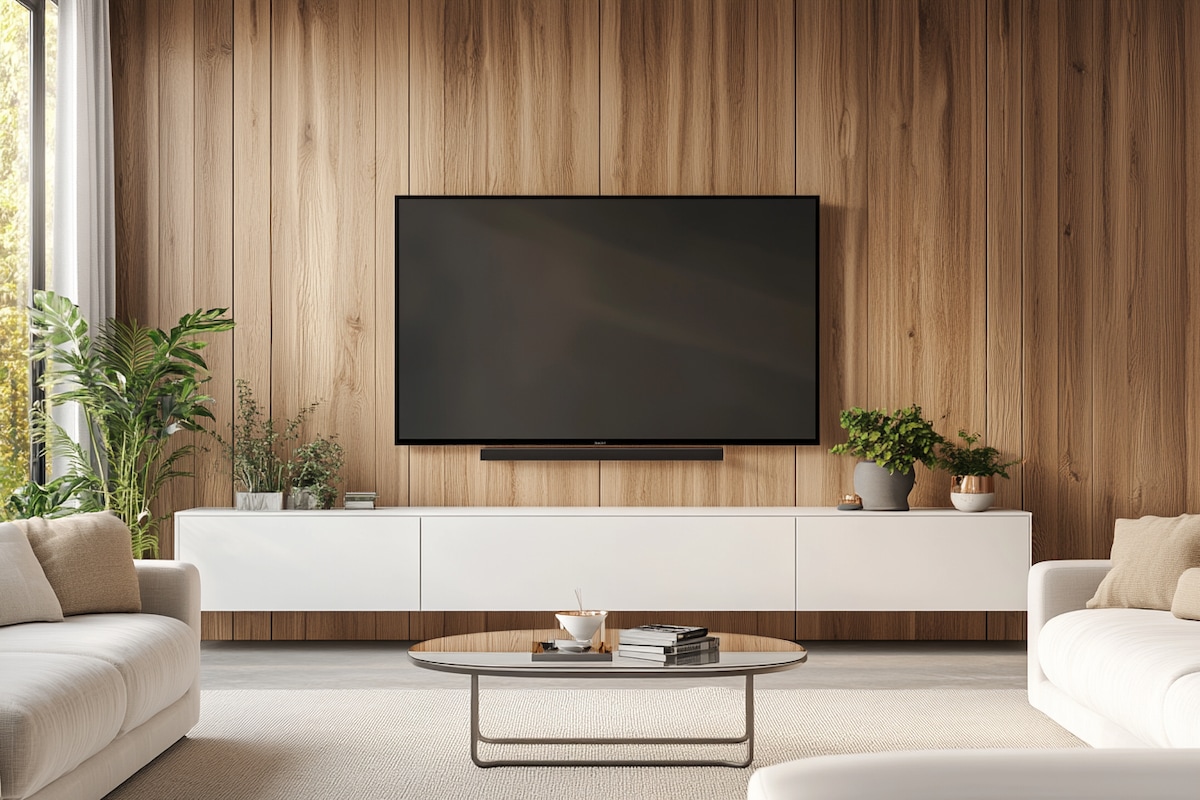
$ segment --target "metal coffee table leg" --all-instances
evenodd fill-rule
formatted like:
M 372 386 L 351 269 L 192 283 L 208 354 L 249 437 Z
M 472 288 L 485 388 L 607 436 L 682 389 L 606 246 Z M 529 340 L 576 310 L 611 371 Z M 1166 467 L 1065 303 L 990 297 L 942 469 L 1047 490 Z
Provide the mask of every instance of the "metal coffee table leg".
M 720 766 L 745 768 L 752 762 L 754 750 L 754 674 L 745 675 L 745 708 L 744 731 L 741 735 L 732 737 L 595 737 L 558 738 L 554 737 L 489 737 L 482 734 L 479 727 L 479 675 L 471 674 L 470 722 L 471 732 L 470 750 L 473 763 L 480 767 L 515 766 Z M 621 759 L 577 760 L 573 759 L 531 760 L 504 759 L 484 760 L 479 757 L 478 746 L 480 742 L 492 744 L 525 744 L 552 745 L 575 744 L 616 744 L 625 745 L 650 744 L 747 744 L 745 761 L 701 759 Z

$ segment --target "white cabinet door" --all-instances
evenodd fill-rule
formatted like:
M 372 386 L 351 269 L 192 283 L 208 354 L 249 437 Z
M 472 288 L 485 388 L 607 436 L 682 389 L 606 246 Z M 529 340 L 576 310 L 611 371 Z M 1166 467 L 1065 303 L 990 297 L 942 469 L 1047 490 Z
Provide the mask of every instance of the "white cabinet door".
M 176 558 L 196 564 L 201 576 L 201 607 L 207 611 L 268 610 L 318 610 L 327 611 L 416 610 L 420 609 L 420 520 L 416 517 L 340 515 L 336 512 L 186 512 L 176 516 Z
M 1030 515 L 989 512 L 969 515 L 950 511 L 894 513 L 850 512 L 841 517 L 799 517 L 797 531 L 797 609 L 808 611 L 980 611 L 1025 610 L 1026 586 L 1030 560 Z
M 574 589 L 581 588 L 586 606 L 614 610 L 793 610 L 795 581 L 794 517 L 617 516 L 462 516 L 425 516 L 422 531 L 422 610 L 554 610 L 575 607 Z

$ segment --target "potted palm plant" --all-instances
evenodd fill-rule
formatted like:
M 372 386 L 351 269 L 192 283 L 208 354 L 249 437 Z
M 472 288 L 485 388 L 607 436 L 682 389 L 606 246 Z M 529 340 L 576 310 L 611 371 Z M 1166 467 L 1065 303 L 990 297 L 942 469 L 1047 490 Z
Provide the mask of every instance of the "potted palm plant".
M 165 485 L 176 478 L 192 476 L 183 466 L 196 447 L 175 434 L 181 431 L 204 431 L 203 420 L 213 420 L 204 386 L 211 378 L 201 352 L 208 344 L 201 336 L 233 328 L 225 309 L 200 310 L 184 315 L 169 331 L 145 327 L 134 321 L 104 320 L 94 337 L 77 306 L 67 298 L 48 291 L 37 291 L 30 310 L 31 360 L 45 363 L 40 383 L 44 398 L 32 411 L 32 436 L 58 464 L 61 474 L 46 484 L 29 483 L 13 492 L 4 505 L 13 516 L 47 516 L 108 509 L 114 511 L 131 530 L 134 557 L 158 554 L 157 526 L 165 516 L 155 517 L 150 507 Z M 76 405 L 81 410 L 86 447 L 73 440 L 51 415 L 51 407 Z
M 847 441 L 831 448 L 830 453 L 852 455 L 861 459 L 854 472 L 855 492 L 861 497 L 863 510 L 909 510 L 908 497 L 916 480 L 912 468 L 917 461 L 931 467 L 937 463 L 935 448 L 944 439 L 933 430 L 932 423 L 923 417 L 920 406 L 915 405 L 889 412 L 884 409 L 867 410 L 857 407 L 841 411 L 840 424 L 847 433 Z
M 327 438 L 321 437 L 301 445 L 293 451 L 291 489 L 288 500 L 288 507 L 298 509 L 329 509 L 337 495 L 336 487 L 344 461 L 344 449 L 336 440 L 336 434 Z
M 283 510 L 283 493 L 291 486 L 292 465 L 287 455 L 288 450 L 299 437 L 301 425 L 315 407 L 315 403 L 301 409 L 295 417 L 285 419 L 281 430 L 272 416 L 265 416 L 256 399 L 248 381 L 240 378 L 236 380 L 237 409 L 228 440 L 214 431 L 213 435 L 232 467 L 234 481 L 239 490 L 235 492 L 235 508 L 243 510 Z
M 937 466 L 953 475 L 953 486 L 951 490 L 951 501 L 958 510 L 969 512 L 984 511 L 991 507 L 995 496 L 994 481 L 995 475 L 1008 479 L 1007 468 L 1020 463 L 1020 459 L 1002 461 L 999 451 L 993 447 L 973 447 L 980 437 L 979 433 L 969 434 L 963 429 L 958 431 L 958 437 L 966 444 L 960 445 L 948 440 L 943 441 L 939 447 Z

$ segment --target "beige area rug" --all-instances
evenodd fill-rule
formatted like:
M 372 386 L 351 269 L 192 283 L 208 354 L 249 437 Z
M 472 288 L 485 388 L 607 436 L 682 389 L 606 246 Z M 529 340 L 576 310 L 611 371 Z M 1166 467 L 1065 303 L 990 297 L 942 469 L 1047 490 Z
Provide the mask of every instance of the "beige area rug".
M 112 800 L 282 800 L 417 798 L 703 798 L 742 799 L 753 768 L 812 755 L 908 749 L 1015 747 L 1083 747 L 1081 743 L 1028 705 L 1023 690 L 761 690 L 756 693 L 756 759 L 751 768 L 476 768 L 468 755 L 468 691 L 444 690 L 254 690 L 204 691 L 201 721 L 188 736 L 108 796 Z M 741 692 L 720 687 L 679 690 L 483 690 L 480 727 L 485 734 L 525 736 L 614 735 L 726 735 L 740 733 L 743 705 Z M 673 746 L 614 747 L 603 750 L 605 757 L 737 757 L 739 745 L 680 748 Z M 482 756 L 589 757 L 597 750 L 581 746 L 540 747 L 491 745 Z

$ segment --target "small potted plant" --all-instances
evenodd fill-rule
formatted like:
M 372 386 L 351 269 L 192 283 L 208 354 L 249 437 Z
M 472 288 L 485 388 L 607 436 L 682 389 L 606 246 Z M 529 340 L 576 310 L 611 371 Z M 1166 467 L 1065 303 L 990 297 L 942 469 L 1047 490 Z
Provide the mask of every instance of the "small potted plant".
M 917 461 L 929 466 L 937 466 L 936 448 L 944 439 L 933 430 L 932 423 L 923 417 L 920 406 L 915 404 L 889 413 L 885 409 L 867 410 L 857 407 L 842 411 L 840 418 L 841 427 L 847 431 L 847 441 L 831 448 L 830 453 L 852 455 L 862 459 L 855 469 L 854 478 L 855 492 L 861 497 L 863 510 L 909 510 L 908 497 L 914 484 L 913 466 Z
M 232 466 L 235 484 L 242 489 L 235 493 L 235 507 L 242 510 L 281 510 L 283 506 L 283 494 L 291 485 L 291 463 L 285 455 L 291 443 L 298 439 L 300 427 L 310 412 L 316 407 L 315 403 L 303 409 L 294 417 L 285 421 L 282 430 L 277 430 L 274 418 L 264 416 L 246 379 L 238 379 L 236 383 L 237 397 L 237 421 L 232 424 L 231 437 L 228 441 L 217 433 L 213 434 Z
M 329 509 L 338 495 L 335 488 L 344 464 L 344 449 L 336 440 L 336 434 L 328 438 L 322 437 L 301 445 L 293 451 L 291 489 L 288 501 L 289 508 L 302 509 Z
M 953 486 L 951 490 L 951 501 L 958 510 L 968 512 L 986 511 L 994 501 L 994 475 L 1008 479 L 1007 468 L 1020 463 L 1020 459 L 1002 462 L 999 451 L 993 447 L 973 447 L 980 437 L 980 433 L 968 434 L 966 430 L 959 430 L 958 437 L 966 444 L 960 445 L 948 440 L 940 443 L 937 466 L 953 475 Z

